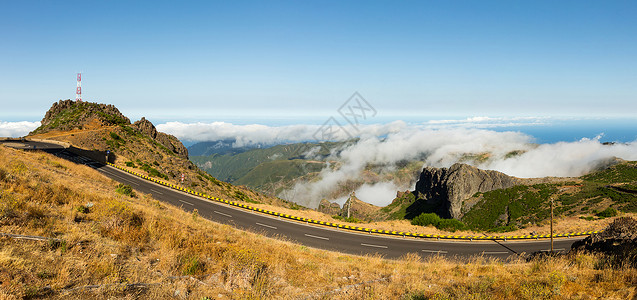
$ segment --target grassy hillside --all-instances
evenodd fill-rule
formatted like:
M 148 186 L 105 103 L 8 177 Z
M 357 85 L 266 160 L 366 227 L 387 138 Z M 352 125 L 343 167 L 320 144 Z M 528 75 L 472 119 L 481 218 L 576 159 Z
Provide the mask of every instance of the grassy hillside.
M 550 197 L 554 198 L 554 215 L 559 216 L 564 215 L 571 216 L 576 215 L 589 220 L 611 216 L 615 216 L 619 212 L 637 213 L 637 162 L 626 162 L 581 177 L 577 182 L 553 184 L 541 184 L 530 186 L 520 186 L 478 194 L 468 201 L 478 202 L 465 215 L 462 219 L 469 226 L 478 230 L 507 231 L 544 221 L 550 216 Z
M 258 190 L 263 191 L 267 194 L 276 195 L 282 190 L 289 187 L 289 183 L 293 182 L 309 174 L 319 172 L 327 165 L 321 162 L 312 162 L 300 159 L 293 159 L 291 160 L 278 160 L 263 162 L 252 169 L 243 176 L 237 180 L 233 181 L 234 184 L 245 185 Z
M 220 155 L 230 154 L 232 155 L 237 154 L 257 148 L 261 148 L 260 146 L 256 146 L 234 147 L 236 141 L 233 139 L 226 140 L 222 140 L 207 142 L 199 142 L 188 147 L 188 150 L 191 156 L 210 156 L 215 154 Z
M 312 160 L 327 157 L 331 151 L 336 149 L 344 143 L 339 143 L 327 142 L 325 143 L 299 143 L 287 145 L 279 145 L 263 149 L 254 149 L 236 154 L 232 153 L 222 155 L 218 154 L 214 154 L 209 156 L 193 156 L 189 158 L 200 168 L 215 177 L 223 181 L 233 183 L 240 180 L 249 187 L 256 187 L 258 183 L 253 184 L 252 179 L 261 180 L 253 177 L 243 178 L 252 170 L 261 164 L 276 161 L 282 161 L 298 159 L 305 159 Z M 281 165 L 285 170 L 276 170 L 279 174 L 283 173 L 291 167 L 290 172 L 297 174 L 298 172 L 293 165 L 287 166 Z M 309 152 L 312 152 L 311 156 L 306 157 Z M 271 175 L 262 173 L 264 175 Z
M 89 298 L 115 298 L 264 299 L 487 299 L 592 298 L 629 299 L 636 297 L 635 278 L 637 270 L 628 265 L 620 266 L 603 256 L 583 254 L 554 258 L 540 258 L 530 261 L 514 260 L 506 264 L 481 258 L 459 262 L 443 257 L 424 259 L 417 255 L 407 255 L 398 260 L 386 260 L 376 256 L 359 257 L 312 249 L 285 241 L 271 239 L 208 221 L 198 216 L 159 202 L 144 194 L 135 193 L 87 167 L 74 164 L 45 153 L 21 151 L 0 147 L 0 232 L 7 234 L 41 236 L 49 240 L 39 241 L 0 237 L 0 298 L 11 299 L 47 297 L 68 299 Z

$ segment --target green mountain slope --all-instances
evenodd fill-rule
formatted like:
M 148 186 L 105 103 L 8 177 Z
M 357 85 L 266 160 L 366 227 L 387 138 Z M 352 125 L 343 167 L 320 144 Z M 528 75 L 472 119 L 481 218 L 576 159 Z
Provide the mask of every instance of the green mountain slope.
M 603 217 L 621 212 L 637 212 L 637 162 L 625 162 L 606 169 L 580 177 L 579 182 L 575 182 L 555 184 L 544 184 L 529 186 L 518 186 L 502 190 L 497 190 L 473 196 L 478 199 L 477 204 L 461 219 L 473 228 L 487 230 L 499 230 L 515 229 L 530 223 L 537 223 L 550 217 L 550 198 L 554 198 L 555 215 L 581 215 L 589 219 Z
M 345 143 L 328 142 L 323 143 L 300 143 L 285 145 L 278 145 L 273 147 L 262 149 L 255 149 L 240 153 L 233 153 L 221 155 L 217 154 L 206 156 L 191 156 L 190 160 L 200 168 L 218 179 L 231 183 L 243 184 L 254 188 L 263 186 L 264 180 L 268 181 L 268 178 L 279 178 L 276 176 L 283 176 L 287 178 L 302 176 L 317 169 L 312 167 L 304 171 L 298 166 L 305 165 L 312 165 L 312 163 L 299 164 L 301 162 L 291 163 L 279 163 L 281 161 L 304 160 L 314 161 L 315 160 L 324 160 L 331 152 L 339 149 Z M 253 170 L 262 164 L 266 164 L 257 170 Z M 267 164 L 271 162 L 279 162 L 275 164 Z

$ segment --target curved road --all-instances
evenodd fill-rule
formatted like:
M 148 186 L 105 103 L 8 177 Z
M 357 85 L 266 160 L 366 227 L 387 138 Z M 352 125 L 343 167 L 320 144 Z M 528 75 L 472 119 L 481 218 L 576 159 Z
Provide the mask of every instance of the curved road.
M 90 166 L 111 179 L 131 186 L 139 192 L 150 194 L 156 199 L 182 208 L 187 211 L 198 210 L 199 215 L 215 222 L 228 224 L 241 229 L 253 231 L 272 237 L 283 237 L 301 244 L 311 247 L 359 255 L 379 253 L 388 258 L 397 258 L 407 253 L 417 253 L 422 256 L 439 255 L 467 258 L 474 256 L 488 256 L 504 259 L 515 255 L 540 251 L 550 251 L 550 240 L 496 241 L 455 241 L 392 237 L 347 231 L 312 225 L 262 214 L 225 205 L 178 191 L 143 179 L 114 168 L 74 154 L 58 145 L 31 141 L 22 142 L 14 141 L 1 142 L 13 148 L 32 150 L 43 150 L 72 161 Z M 555 239 L 554 249 L 561 252 L 568 251 L 574 242 L 584 237 Z

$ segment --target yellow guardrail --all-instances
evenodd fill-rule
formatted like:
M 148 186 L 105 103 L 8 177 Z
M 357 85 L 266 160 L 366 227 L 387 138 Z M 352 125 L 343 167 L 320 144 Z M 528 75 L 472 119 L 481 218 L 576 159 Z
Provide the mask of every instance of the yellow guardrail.
M 550 238 L 551 234 L 539 235 L 523 235 L 509 236 L 495 235 L 491 236 L 451 235 L 423 234 L 416 233 L 365 228 L 329 222 L 315 220 L 276 212 L 255 207 L 241 203 L 227 200 L 193 191 L 183 187 L 159 180 L 143 174 L 132 171 L 120 166 L 111 163 L 107 163 L 108 165 L 158 184 L 193 195 L 233 206 L 261 213 L 288 219 L 307 223 L 354 231 L 395 236 L 435 239 L 476 240 L 513 240 Z M 590 235 L 601 231 L 587 231 L 585 232 L 579 232 L 560 234 L 553 234 L 554 238 Z

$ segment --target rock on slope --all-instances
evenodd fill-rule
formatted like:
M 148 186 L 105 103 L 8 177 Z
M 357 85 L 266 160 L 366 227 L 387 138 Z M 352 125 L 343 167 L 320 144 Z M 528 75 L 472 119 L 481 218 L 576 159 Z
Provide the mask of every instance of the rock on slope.
M 132 126 L 137 129 L 144 134 L 149 136 L 179 156 L 183 158 L 188 158 L 188 151 L 186 147 L 174 136 L 157 131 L 154 125 L 143 117 L 142 116 L 141 120 L 137 121 Z
M 427 206 L 432 207 L 438 207 L 438 212 L 442 217 L 460 219 L 462 216 L 463 201 L 478 192 L 486 192 L 497 189 L 506 188 L 523 183 L 519 178 L 512 177 L 498 171 L 486 170 L 482 170 L 475 167 L 460 163 L 456 163 L 449 168 L 443 168 L 425 167 L 420 175 L 419 179 L 416 184 L 415 191 L 418 201 L 424 201 Z
M 629 217 L 623 217 L 615 219 L 603 232 L 593 234 L 583 240 L 575 242 L 572 246 L 572 250 L 579 251 L 583 250 L 588 251 L 601 253 L 612 256 L 615 259 L 619 259 L 619 263 L 628 262 L 637 265 L 637 220 Z

